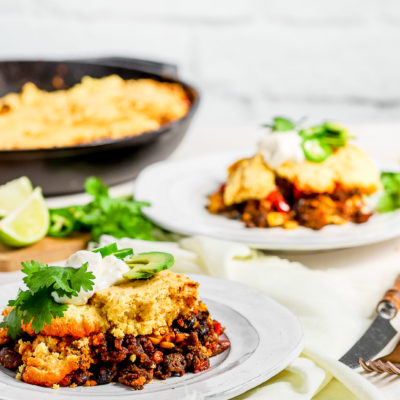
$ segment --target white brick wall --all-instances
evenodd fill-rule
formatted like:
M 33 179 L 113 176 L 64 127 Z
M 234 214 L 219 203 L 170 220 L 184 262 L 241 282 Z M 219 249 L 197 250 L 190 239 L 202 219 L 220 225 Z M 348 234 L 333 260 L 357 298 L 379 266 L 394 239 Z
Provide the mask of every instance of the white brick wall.
M 400 121 L 400 2 L 396 0 L 207 0 L 199 1 L 177 0 L 150 0 L 144 1 L 118 0 L 0 0 L 0 58 L 40 58 L 109 55 L 130 55 L 164 60 L 178 64 L 183 77 L 194 82 L 202 89 L 204 99 L 198 123 L 227 123 L 265 120 L 277 112 L 296 116 L 309 115 L 318 118 L 330 117 L 353 121 Z

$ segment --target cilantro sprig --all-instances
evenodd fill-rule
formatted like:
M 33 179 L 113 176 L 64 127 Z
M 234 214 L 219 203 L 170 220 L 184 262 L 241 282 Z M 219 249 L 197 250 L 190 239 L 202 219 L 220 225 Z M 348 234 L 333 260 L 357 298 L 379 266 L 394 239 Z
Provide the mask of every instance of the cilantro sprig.
M 345 146 L 348 140 L 352 138 L 349 134 L 348 130 L 337 123 L 333 122 L 325 122 L 320 125 L 313 126 L 306 128 L 300 128 L 301 124 L 284 117 L 274 117 L 272 124 L 265 124 L 264 127 L 269 127 L 272 132 L 284 132 L 296 130 L 302 139 L 302 150 L 307 160 L 318 163 L 325 161 L 333 152 L 337 148 Z
M 384 192 L 379 199 L 377 204 L 377 208 L 378 212 L 382 213 L 391 212 L 400 209 L 400 173 L 392 172 L 381 172 L 381 181 L 384 191 Z
M 277 116 L 279 117 L 274 117 L 272 123 L 270 124 L 264 124 L 261 126 L 269 128 L 274 132 L 280 132 L 291 131 L 295 129 L 297 125 L 295 122 L 287 118 Z
M 103 184 L 100 178 L 90 177 L 85 181 L 85 189 L 87 193 L 93 196 L 93 200 L 88 204 L 81 206 L 72 206 L 64 208 L 50 209 L 50 224 L 48 235 L 56 237 L 65 237 L 76 231 L 90 231 L 92 235 L 93 240 L 97 241 L 102 234 L 107 234 L 117 238 L 127 237 L 148 240 L 153 240 L 153 225 L 142 213 L 141 209 L 150 205 L 148 202 L 140 202 L 133 200 L 132 196 L 128 196 L 121 198 L 114 198 L 110 197 L 108 187 Z
M 29 290 L 19 290 L 16 300 L 9 300 L 8 305 L 13 308 L 0 324 L 0 327 L 8 329 L 8 335 L 15 339 L 21 333 L 21 325 L 30 323 L 35 333 L 39 332 L 44 328 L 44 324 L 51 324 L 53 318 L 63 316 L 68 307 L 67 305 L 58 303 L 53 299 L 52 294 L 54 291 L 59 296 L 65 296 L 69 298 L 77 296 L 80 291 L 89 291 L 93 289 L 94 281 L 95 277 L 92 272 L 87 272 L 88 264 L 86 263 L 79 268 L 50 266 L 34 261 L 21 263 L 23 267 L 22 272 L 26 275 L 23 280 Z

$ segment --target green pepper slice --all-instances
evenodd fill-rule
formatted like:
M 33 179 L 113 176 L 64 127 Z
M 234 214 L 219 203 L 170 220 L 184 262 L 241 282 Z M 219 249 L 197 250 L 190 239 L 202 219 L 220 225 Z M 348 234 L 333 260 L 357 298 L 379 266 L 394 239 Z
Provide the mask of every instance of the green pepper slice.
M 322 162 L 328 158 L 332 153 L 332 147 L 327 144 L 323 142 L 319 139 L 313 138 L 315 139 L 307 139 L 302 142 L 302 148 L 305 156 L 307 160 L 318 163 Z
M 69 235 L 74 231 L 75 223 L 73 216 L 65 209 L 58 209 L 60 210 L 54 209 L 56 210 L 50 210 L 49 214 L 50 222 L 48 232 L 48 236 L 59 237 L 65 237 Z

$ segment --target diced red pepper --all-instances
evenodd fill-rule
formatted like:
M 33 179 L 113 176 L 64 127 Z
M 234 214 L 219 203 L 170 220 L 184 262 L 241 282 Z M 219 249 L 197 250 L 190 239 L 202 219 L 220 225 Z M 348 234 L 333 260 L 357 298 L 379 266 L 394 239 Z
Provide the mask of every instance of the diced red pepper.
M 219 322 L 215 321 L 213 321 L 214 330 L 218 337 L 219 335 L 220 337 L 221 331 L 221 324 Z
M 226 187 L 226 183 L 224 183 L 220 185 L 219 192 L 223 193 L 224 192 Z
M 123 348 L 122 343 L 123 339 L 121 338 L 115 338 L 114 343 L 114 345 L 116 349 L 121 351 Z
M 194 373 L 197 373 L 208 369 L 209 368 L 209 364 L 208 360 L 203 360 L 199 362 L 194 369 Z
M 272 192 L 268 195 L 266 199 L 271 202 L 272 205 L 277 211 L 286 213 L 290 211 L 290 207 L 280 192 L 276 190 Z
M 159 364 L 163 359 L 163 354 L 162 352 L 157 350 L 153 355 L 153 359 L 156 364 Z
M 293 195 L 296 200 L 300 198 L 302 194 L 301 190 L 300 190 L 295 184 L 293 190 Z

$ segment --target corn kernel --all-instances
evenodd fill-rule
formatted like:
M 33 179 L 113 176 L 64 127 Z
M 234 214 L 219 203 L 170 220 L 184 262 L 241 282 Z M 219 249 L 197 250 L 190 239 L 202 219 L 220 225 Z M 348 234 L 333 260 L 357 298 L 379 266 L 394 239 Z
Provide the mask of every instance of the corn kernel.
M 293 220 L 291 221 L 286 221 L 283 226 L 286 229 L 296 229 L 298 226 L 299 225 L 297 221 L 293 221 Z
M 149 338 L 152 343 L 152 344 L 156 345 L 160 343 L 162 338 L 150 337 Z
M 286 213 L 274 212 L 269 212 L 266 216 L 268 224 L 270 227 L 281 226 L 285 223 L 287 219 L 287 215 Z
M 175 347 L 174 343 L 169 342 L 165 341 L 161 343 L 160 342 L 160 347 L 162 348 L 171 349 Z

